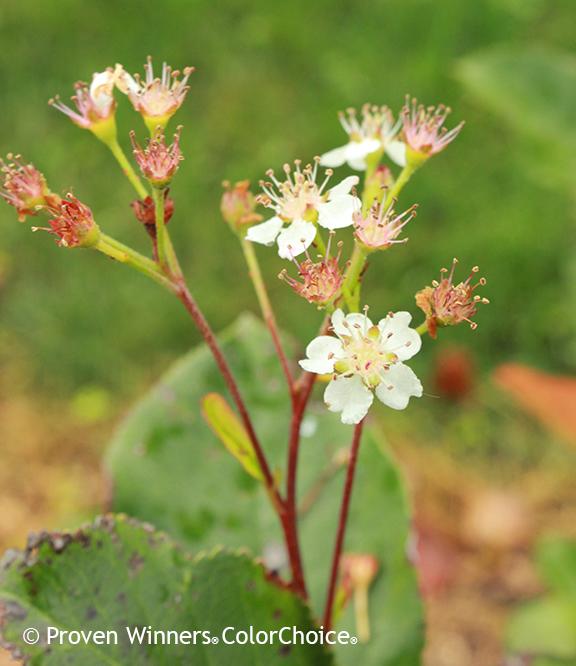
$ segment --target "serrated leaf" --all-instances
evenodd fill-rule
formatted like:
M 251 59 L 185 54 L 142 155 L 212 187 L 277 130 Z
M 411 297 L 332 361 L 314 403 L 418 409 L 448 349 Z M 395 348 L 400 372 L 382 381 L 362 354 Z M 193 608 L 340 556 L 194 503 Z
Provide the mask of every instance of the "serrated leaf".
M 114 482 L 114 508 L 154 523 L 196 549 L 221 544 L 232 547 L 247 546 L 257 555 L 276 550 L 283 538 L 262 486 L 246 475 L 216 441 L 214 436 L 198 414 L 200 400 L 210 391 L 226 392 L 208 350 L 202 345 L 182 359 L 134 409 L 115 436 L 106 461 Z M 380 441 L 366 428 L 358 465 L 358 476 L 353 498 L 346 550 L 373 553 L 381 564 L 381 573 L 370 591 L 369 608 L 373 636 L 369 644 L 338 649 L 340 663 L 368 666 L 417 666 L 423 639 L 422 611 L 414 572 L 405 555 L 409 521 L 401 477 Z M 272 468 L 284 467 L 289 419 L 289 405 L 283 377 L 266 327 L 253 317 L 243 316 L 219 339 L 245 395 Z M 301 520 L 301 535 L 305 567 L 316 615 L 321 614 L 343 480 L 343 467 L 326 478 L 314 504 Z M 335 457 L 350 444 L 352 429 L 341 424 L 338 415 L 327 412 L 323 404 L 313 404 L 304 425 L 299 468 L 299 489 L 300 504 L 332 465 Z M 353 633 L 356 627 L 352 611 L 349 607 L 337 626 Z
M 40 535 L 24 553 L 13 553 L 0 565 L 0 605 L 3 609 L 1 632 L 3 640 L 15 654 L 42 666 L 100 666 L 107 663 L 118 666 L 176 664 L 253 666 L 259 664 L 284 666 L 288 663 L 300 666 L 330 666 L 333 658 L 321 646 L 281 645 L 225 645 L 221 632 L 226 626 L 246 631 L 251 626 L 268 631 L 294 625 L 306 631 L 314 628 L 309 611 L 297 597 L 268 580 L 263 569 L 245 554 L 220 551 L 194 558 L 174 544 L 166 535 L 122 516 L 107 516 L 74 534 Z M 198 636 L 198 644 L 150 644 L 149 640 L 130 644 L 127 627 L 133 632 L 150 626 L 153 630 L 174 631 L 207 631 L 217 642 Z M 116 633 L 117 643 L 98 645 L 47 644 L 48 627 L 71 631 L 110 631 Z M 22 639 L 23 629 L 32 627 L 38 630 L 41 639 L 37 645 L 27 645 Z
M 222 396 L 216 393 L 208 393 L 202 401 L 202 409 L 204 417 L 214 432 L 227 449 L 241 464 L 247 473 L 259 481 L 263 480 L 262 472 L 253 447 L 247 432 L 239 418 Z

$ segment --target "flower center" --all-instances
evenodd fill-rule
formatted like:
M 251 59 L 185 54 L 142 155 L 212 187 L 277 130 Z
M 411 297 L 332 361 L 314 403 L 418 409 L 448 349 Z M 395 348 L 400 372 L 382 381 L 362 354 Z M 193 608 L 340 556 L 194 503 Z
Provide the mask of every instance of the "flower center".
M 335 364 L 336 371 L 345 374 L 352 374 L 359 375 L 368 387 L 374 388 L 382 382 L 382 372 L 398 360 L 397 355 L 384 349 L 382 345 L 379 333 L 373 337 L 369 337 L 372 331 L 377 328 L 373 327 L 366 336 L 358 337 L 353 337 L 343 342 L 344 352 L 344 357 Z

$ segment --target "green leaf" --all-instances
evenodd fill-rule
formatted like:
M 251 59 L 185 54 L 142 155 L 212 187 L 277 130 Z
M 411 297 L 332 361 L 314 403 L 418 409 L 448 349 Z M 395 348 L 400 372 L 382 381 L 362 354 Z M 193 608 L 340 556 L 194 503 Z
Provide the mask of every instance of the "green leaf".
M 536 551 L 536 560 L 538 568 L 542 576 L 553 592 L 572 601 L 576 610 L 576 542 L 564 539 L 550 537 L 539 542 Z
M 563 659 L 572 658 L 576 659 L 576 605 L 563 598 L 553 596 L 526 604 L 513 614 L 508 629 L 507 644 L 510 651 L 516 653 L 550 657 Z
M 576 57 L 570 54 L 539 50 L 516 50 L 498 48 L 476 54 L 460 61 L 457 70 L 458 77 L 472 93 L 492 111 L 514 126 L 539 138 L 553 140 L 573 148 L 576 144 L 576 126 L 574 122 L 574 110 L 576 106 Z
M 194 558 L 184 552 L 163 534 L 123 516 L 106 516 L 74 534 L 43 534 L 33 540 L 25 552 L 12 554 L 2 562 L 0 573 L 0 605 L 2 609 L 2 638 L 14 653 L 30 659 L 35 664 L 60 666 L 68 664 L 81 666 L 163 664 L 228 665 L 242 666 L 267 665 L 330 666 L 332 658 L 321 646 L 243 645 L 226 645 L 221 636 L 225 626 L 247 631 L 251 625 L 260 630 L 275 630 L 294 625 L 306 631 L 314 628 L 309 611 L 297 597 L 268 580 L 262 567 L 244 554 L 220 551 Z M 210 636 L 197 636 L 198 644 L 137 644 L 130 644 L 127 627 L 132 631 L 150 627 L 154 630 L 192 631 L 199 630 L 210 632 Z M 117 644 L 112 634 L 112 644 L 47 644 L 48 627 L 71 631 L 116 631 Z M 41 639 L 37 645 L 27 645 L 22 639 L 23 629 L 32 627 L 38 630 Z M 202 643 L 212 637 L 218 642 Z
M 263 476 L 253 447 L 247 432 L 239 418 L 221 395 L 216 393 L 210 393 L 203 398 L 202 409 L 204 417 L 216 435 L 228 450 L 240 463 L 251 476 L 258 480 L 263 480 Z
M 113 440 L 106 463 L 114 480 L 114 508 L 152 522 L 197 550 L 220 544 L 230 547 L 246 546 L 259 556 L 277 550 L 283 539 L 265 491 L 232 460 L 199 416 L 199 404 L 208 391 L 226 392 L 208 350 L 203 345 L 183 358 L 133 410 Z M 402 482 L 379 437 L 367 431 L 362 444 L 345 550 L 375 554 L 381 565 L 381 572 L 371 590 L 369 602 L 373 639 L 366 645 L 339 649 L 341 663 L 361 663 L 365 666 L 412 666 L 418 664 L 423 637 L 422 616 L 415 574 L 404 555 L 409 523 Z M 306 572 L 316 615 L 321 615 L 343 481 L 343 468 L 332 461 L 351 444 L 352 428 L 342 425 L 337 415 L 328 412 L 323 404 L 313 404 L 304 424 L 299 467 L 299 494 L 301 504 L 313 489 L 318 499 L 301 519 L 301 535 Z M 222 347 L 236 374 L 272 468 L 284 468 L 290 411 L 287 391 L 266 327 L 253 317 L 243 316 L 221 338 Z M 339 627 L 354 632 L 355 622 L 350 607 L 339 621 Z

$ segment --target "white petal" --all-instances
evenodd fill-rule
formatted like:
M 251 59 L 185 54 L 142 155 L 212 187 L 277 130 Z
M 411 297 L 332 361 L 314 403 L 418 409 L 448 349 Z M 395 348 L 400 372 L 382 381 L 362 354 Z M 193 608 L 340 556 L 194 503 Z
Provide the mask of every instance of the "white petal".
M 314 224 L 303 220 L 295 220 L 280 233 L 277 240 L 279 249 L 279 256 L 282 258 L 290 259 L 304 252 L 312 243 L 316 235 L 316 228 Z
M 416 330 L 409 327 L 410 322 L 412 318 L 409 312 L 396 312 L 379 321 L 378 326 L 380 330 L 382 338 L 382 348 L 387 351 L 395 354 L 402 361 L 411 358 L 420 351 L 422 344 L 421 337 Z
M 347 160 L 347 154 L 348 144 L 334 149 L 323 154 L 320 158 L 320 165 L 326 167 L 332 167 L 330 168 L 338 167 L 344 164 Z
M 349 176 L 344 179 L 337 185 L 330 189 L 328 193 L 328 201 L 343 195 L 349 194 L 352 188 L 358 184 L 359 180 L 358 176 Z
M 113 71 L 105 70 L 106 71 L 94 73 L 89 91 L 90 96 L 94 102 L 99 111 L 105 113 L 113 101 L 112 91 L 115 79 L 115 75 Z
M 386 143 L 385 147 L 385 151 L 390 158 L 394 162 L 398 165 L 404 167 L 406 164 L 406 145 L 401 141 L 393 140 Z
M 335 334 L 339 336 L 343 335 L 345 336 L 349 335 L 348 329 L 343 325 L 345 320 L 345 316 L 343 311 L 339 308 L 334 311 L 331 317 L 331 326 Z
M 372 153 L 373 153 L 381 149 L 382 145 L 380 141 L 376 139 L 366 139 L 362 141 L 354 141 L 349 143 L 347 147 L 347 161 L 350 163 L 355 160 L 362 160 Z
M 413 371 L 407 366 L 402 363 L 396 363 L 387 370 L 382 373 L 382 381 L 376 389 L 376 394 L 380 401 L 386 405 L 394 409 L 399 410 L 405 409 L 408 404 L 410 397 L 421 397 L 423 393 L 423 389 L 421 383 Z
M 364 171 L 366 168 L 366 161 L 364 157 L 358 157 L 356 158 L 352 158 L 348 160 L 348 163 L 350 167 L 356 170 L 360 171 Z
M 365 314 L 359 313 L 351 313 L 346 316 L 344 325 L 348 331 L 348 335 L 352 334 L 358 337 L 365 335 L 373 325 L 373 322 Z
M 361 202 L 357 197 L 346 194 L 329 199 L 326 203 L 318 204 L 316 208 L 318 212 L 318 224 L 323 227 L 329 229 L 337 229 L 347 227 L 353 225 L 353 213 L 361 209 Z
M 319 336 L 311 341 L 306 350 L 307 359 L 301 360 L 299 363 L 302 368 L 308 372 L 320 374 L 327 374 L 333 372 L 335 362 L 342 352 L 342 344 L 338 338 L 331 336 Z
M 283 226 L 283 222 L 279 217 L 275 216 L 265 222 L 252 226 L 248 230 L 245 238 L 250 241 L 266 245 L 272 245 Z
M 373 393 L 365 386 L 360 377 L 354 376 L 349 378 L 343 377 L 338 377 L 330 382 L 327 387 L 324 394 L 324 400 L 329 410 L 335 412 L 341 412 L 341 421 L 346 424 L 356 424 L 360 422 L 367 413 L 373 401 Z
M 126 94 L 131 93 L 136 94 L 140 91 L 141 87 L 137 82 L 121 65 L 117 65 L 117 69 L 115 82 L 116 86 L 122 93 Z

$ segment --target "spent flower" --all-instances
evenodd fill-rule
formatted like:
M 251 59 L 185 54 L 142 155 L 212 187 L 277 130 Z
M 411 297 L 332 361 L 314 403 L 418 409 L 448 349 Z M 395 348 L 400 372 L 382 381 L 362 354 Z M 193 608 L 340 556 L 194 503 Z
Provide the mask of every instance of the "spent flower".
M 403 165 L 405 161 L 405 148 L 403 143 L 394 139 L 401 125 L 401 120 L 395 121 L 391 110 L 386 106 L 380 106 L 365 104 L 361 110 L 360 119 L 355 109 L 351 108 L 339 114 L 339 120 L 349 139 L 348 143 L 321 155 L 321 165 L 328 167 L 337 167 L 346 163 L 355 170 L 365 170 L 367 165 L 366 160 L 373 154 L 379 155 L 384 151 L 398 164 Z
M 453 141 L 462 129 L 464 122 L 460 123 L 449 131 L 444 124 L 451 110 L 443 105 L 426 107 L 422 104 L 419 104 L 415 98 L 411 99 L 408 95 L 401 113 L 403 128 L 403 137 L 406 144 L 407 160 L 417 166 L 430 157 L 442 151 L 447 145 Z
M 223 219 L 234 229 L 239 230 L 246 226 L 254 224 L 261 221 L 262 216 L 255 212 L 257 204 L 256 198 L 250 189 L 250 181 L 244 180 L 236 183 L 232 186 L 229 181 L 223 181 L 224 192 L 221 199 L 220 209 Z
M 343 282 L 343 274 L 339 266 L 342 243 L 339 244 L 338 253 L 335 257 L 330 257 L 330 244 L 333 232 L 332 231 L 324 258 L 314 262 L 306 250 L 306 258 L 300 263 L 296 258 L 292 259 L 298 268 L 298 279 L 292 278 L 285 268 L 279 275 L 280 279 L 284 280 L 295 292 L 310 303 L 315 304 L 320 308 L 332 302 L 339 296 Z
M 124 70 L 116 82 L 118 88 L 127 95 L 133 106 L 142 116 L 151 133 L 154 133 L 159 126 L 164 128 L 170 119 L 181 106 L 189 89 L 187 82 L 194 69 L 193 67 L 184 67 L 181 79 L 179 70 L 173 70 L 167 63 L 163 63 L 161 77 L 155 77 L 151 57 L 149 56 L 144 66 L 145 76 L 143 80 L 137 73 L 133 77 Z
M 77 247 L 93 247 L 97 245 L 100 239 L 100 230 L 93 217 L 91 209 L 69 193 L 64 199 L 60 199 L 57 203 L 49 205 L 48 210 L 54 217 L 48 221 L 49 228 L 34 228 L 34 230 L 46 230 L 58 238 L 57 244 L 62 247 L 72 248 Z
M 153 198 L 148 196 L 143 199 L 137 199 L 131 202 L 131 207 L 137 220 L 142 223 L 150 236 L 155 239 L 156 238 L 155 205 Z M 169 197 L 169 188 L 164 189 L 164 221 L 166 225 L 173 216 L 174 210 L 174 203 L 173 199 Z
M 331 323 L 335 336 L 323 335 L 316 338 L 307 346 L 305 360 L 300 361 L 300 365 L 305 371 L 320 374 L 334 374 L 324 393 L 324 400 L 330 411 L 341 413 L 341 422 L 348 424 L 357 424 L 365 417 L 374 399 L 374 392 L 380 401 L 391 408 L 399 410 L 406 408 L 411 396 L 420 397 L 423 392 L 422 385 L 412 370 L 402 362 L 414 356 L 421 349 L 421 339 L 417 331 L 409 327 L 411 316 L 408 312 L 390 313 L 375 326 L 365 313 L 353 313 L 346 315 L 339 309 L 332 314 Z
M 71 98 L 76 108 L 72 108 L 63 103 L 58 96 L 49 100 L 49 104 L 66 115 L 77 125 L 82 128 L 91 130 L 100 139 L 106 142 L 116 137 L 115 113 L 116 105 L 113 94 L 114 87 L 119 77 L 122 73 L 122 68 L 118 65 L 115 69 L 108 68 L 102 72 L 94 73 L 90 86 L 83 82 L 78 82 L 74 85 L 75 93 Z
M 290 259 L 304 252 L 312 243 L 316 235 L 316 224 L 330 230 L 347 227 L 353 224 L 353 214 L 361 205 L 360 199 L 349 193 L 358 182 L 358 176 L 349 176 L 330 189 L 326 187 L 332 175 L 332 170 L 328 169 L 321 184 L 317 183 L 318 166 L 320 158 L 315 158 L 313 166 L 309 164 L 302 168 L 301 161 L 296 160 L 294 171 L 288 164 L 284 164 L 285 181 L 276 178 L 273 169 L 266 172 L 270 182 L 261 181 L 261 186 L 264 194 L 258 197 L 258 202 L 274 210 L 277 214 L 265 222 L 249 228 L 246 236 L 247 240 L 267 245 L 277 242 L 280 257 Z
M 486 285 L 486 279 L 482 277 L 473 285 L 472 280 L 479 270 L 478 266 L 474 266 L 466 280 L 455 284 L 454 279 L 455 268 L 458 262 L 455 258 L 450 269 L 442 268 L 440 281 L 433 280 L 432 286 L 427 286 L 415 295 L 416 303 L 426 316 L 426 326 L 431 337 L 436 339 L 438 327 L 451 326 L 467 322 L 474 331 L 478 324 L 472 320 L 477 311 L 478 305 L 489 303 L 488 299 L 474 293 L 478 287 Z
M 0 188 L 0 196 L 9 204 L 15 207 L 20 221 L 24 221 L 27 215 L 36 215 L 39 209 L 55 199 L 48 187 L 44 176 L 34 165 L 23 163 L 19 155 L 7 154 L 7 163 L 0 158 L 0 170 L 3 178 L 3 182 Z
M 399 234 L 406 225 L 416 216 L 417 203 L 402 213 L 397 215 L 394 209 L 395 200 L 387 206 L 375 200 L 366 215 L 357 210 L 354 217 L 354 232 L 356 238 L 367 252 L 388 249 L 391 245 L 407 242 L 408 238 L 398 239 Z
M 174 135 L 173 144 L 167 145 L 164 133 L 161 129 L 149 140 L 144 148 L 139 145 L 136 139 L 134 130 L 130 132 L 134 155 L 140 169 L 145 178 L 156 188 L 164 188 L 172 179 L 176 172 L 183 157 L 179 146 L 181 127 L 180 125 Z

